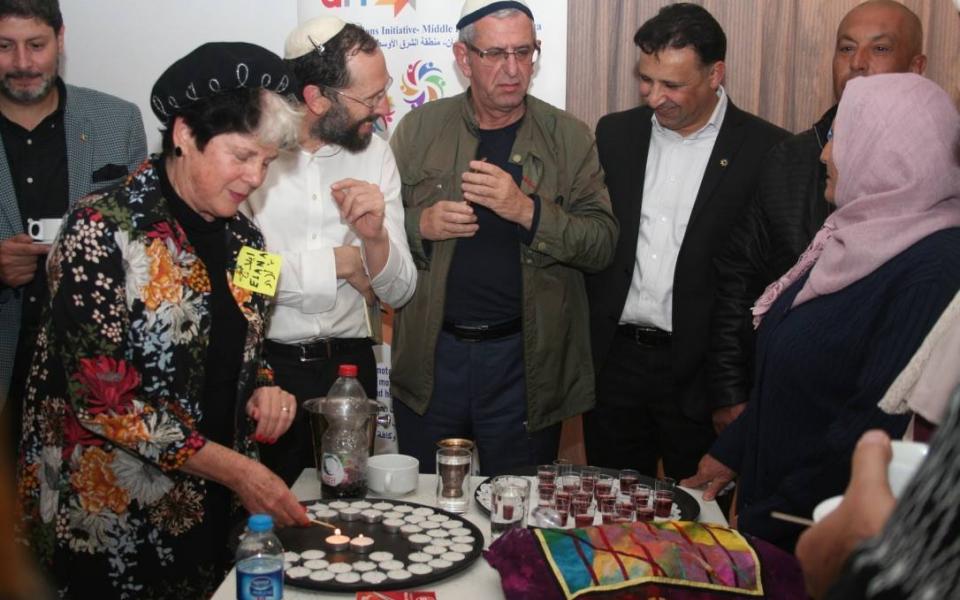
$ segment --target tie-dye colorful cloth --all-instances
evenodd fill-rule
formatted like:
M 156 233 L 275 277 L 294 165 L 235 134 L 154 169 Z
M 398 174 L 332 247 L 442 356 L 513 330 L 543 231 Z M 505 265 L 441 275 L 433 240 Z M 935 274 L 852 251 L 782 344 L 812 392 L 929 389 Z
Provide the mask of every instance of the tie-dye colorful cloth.
M 747 596 L 763 596 L 759 559 L 751 545 L 736 531 L 714 525 L 680 521 L 669 521 L 658 523 L 631 523 L 569 530 L 537 529 L 534 533 L 565 597 L 573 599 L 587 592 L 614 590 L 646 583 L 683 586 L 689 588 L 734 593 Z
M 504 596 L 507 600 L 752 600 L 760 597 L 781 600 L 807 600 L 802 573 L 795 557 L 760 539 L 718 526 L 688 522 L 666 522 L 648 525 L 639 523 L 569 530 L 510 529 L 483 552 L 487 562 L 499 572 Z

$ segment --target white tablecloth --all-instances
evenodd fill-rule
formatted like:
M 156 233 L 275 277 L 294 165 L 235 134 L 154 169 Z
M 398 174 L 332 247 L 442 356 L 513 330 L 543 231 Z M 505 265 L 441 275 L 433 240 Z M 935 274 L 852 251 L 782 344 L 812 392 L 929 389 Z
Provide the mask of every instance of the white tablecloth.
M 495 600 L 502 597 L 499 575 L 481 556 L 467 569 L 449 578 L 417 588 L 436 591 L 438 600 Z M 297 497 L 303 500 L 321 498 L 320 485 L 314 469 L 305 469 L 292 488 Z M 431 506 L 435 505 L 436 475 L 421 475 L 418 488 L 415 492 L 397 499 Z M 726 525 L 727 521 L 716 502 L 704 502 L 700 491 L 683 488 L 697 500 L 701 508 L 700 521 Z M 473 490 L 485 477 L 472 477 L 471 506 L 464 516 L 476 525 L 483 532 L 485 547 L 489 542 L 489 521 L 486 515 L 477 508 L 472 500 Z M 311 600 L 321 598 L 352 598 L 355 594 L 325 593 L 307 590 L 287 585 L 283 596 L 287 600 Z M 236 570 L 232 570 L 212 598 L 216 600 L 234 600 L 236 596 Z

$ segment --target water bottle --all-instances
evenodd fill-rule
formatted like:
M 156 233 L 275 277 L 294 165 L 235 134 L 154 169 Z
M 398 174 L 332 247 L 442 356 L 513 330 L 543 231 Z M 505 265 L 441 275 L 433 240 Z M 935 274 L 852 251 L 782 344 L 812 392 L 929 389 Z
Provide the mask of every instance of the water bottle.
M 330 389 L 321 412 L 329 424 L 322 437 L 321 488 L 322 498 L 363 498 L 366 494 L 366 465 L 369 454 L 367 426 L 370 416 L 367 396 L 357 377 L 357 365 L 345 364 L 339 366 L 338 378 Z
M 236 554 L 237 586 L 237 600 L 280 600 L 283 596 L 283 585 L 284 553 L 281 543 L 273 531 L 273 521 L 271 516 L 264 514 L 254 514 L 249 517 L 247 526 L 248 532 L 241 541 Z

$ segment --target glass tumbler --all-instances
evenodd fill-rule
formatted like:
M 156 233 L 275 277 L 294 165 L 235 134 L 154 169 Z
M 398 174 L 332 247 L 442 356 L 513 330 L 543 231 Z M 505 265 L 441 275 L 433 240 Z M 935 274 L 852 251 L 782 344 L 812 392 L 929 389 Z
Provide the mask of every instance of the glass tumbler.
M 439 448 L 436 453 L 437 479 L 436 504 L 441 509 L 460 514 L 465 513 L 469 505 L 470 495 L 470 475 L 472 468 L 472 452 L 464 448 L 453 447 L 455 448 Z
M 508 530 L 515 527 L 520 528 L 524 527 L 530 506 L 531 494 L 531 483 L 528 478 L 520 476 L 504 475 L 493 478 L 491 485 L 491 508 L 490 512 L 491 532 L 491 540 L 495 539 Z

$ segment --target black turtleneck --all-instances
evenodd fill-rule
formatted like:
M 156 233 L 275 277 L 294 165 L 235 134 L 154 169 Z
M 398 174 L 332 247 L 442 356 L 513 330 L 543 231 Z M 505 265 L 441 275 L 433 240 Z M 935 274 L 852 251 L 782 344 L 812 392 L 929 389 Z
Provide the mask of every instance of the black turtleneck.
M 171 212 L 184 231 L 195 253 L 206 267 L 211 282 L 211 292 L 208 308 L 212 319 L 209 342 L 204 367 L 204 382 L 199 403 L 203 416 L 198 426 L 201 433 L 209 439 L 228 447 L 233 445 L 238 382 L 243 356 L 247 327 L 247 322 L 232 296 L 227 280 L 228 261 L 232 260 L 227 248 L 229 219 L 218 218 L 211 222 L 206 221 L 181 198 L 172 187 L 161 159 L 158 163 L 162 194 L 168 203 Z

